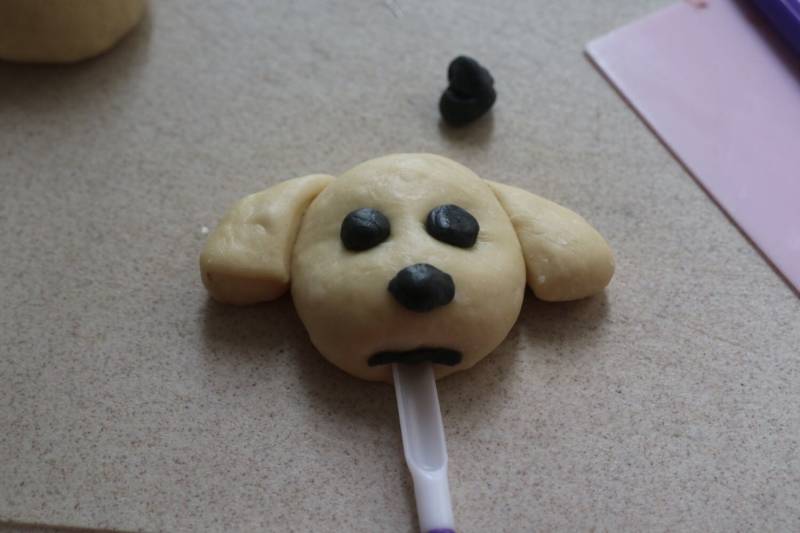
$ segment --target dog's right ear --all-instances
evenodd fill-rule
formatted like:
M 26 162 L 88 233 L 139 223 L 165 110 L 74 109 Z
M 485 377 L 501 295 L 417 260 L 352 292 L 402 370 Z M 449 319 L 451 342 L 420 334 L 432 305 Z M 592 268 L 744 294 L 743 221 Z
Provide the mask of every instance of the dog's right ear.
M 289 286 L 292 251 L 303 214 L 310 203 L 334 178 L 328 175 L 317 174 L 285 181 L 242 199 L 228 212 L 209 236 L 200 258 L 202 281 L 214 299 L 220 302 L 241 305 L 276 299 L 287 291 Z
M 516 187 L 486 180 L 508 215 L 519 239 L 526 265 L 528 284 L 538 298 L 545 301 L 567 301 L 586 297 L 602 291 L 609 283 L 614 271 L 614 258 L 608 243 L 587 221 L 577 214 L 553 202 Z

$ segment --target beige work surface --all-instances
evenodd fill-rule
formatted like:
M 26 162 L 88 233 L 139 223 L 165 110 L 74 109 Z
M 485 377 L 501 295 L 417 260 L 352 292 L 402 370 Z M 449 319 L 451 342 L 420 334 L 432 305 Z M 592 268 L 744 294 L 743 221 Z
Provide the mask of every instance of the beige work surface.
M 800 301 L 581 55 L 586 41 L 665 5 L 665 1 L 460 2 L 390 1 L 153 1 L 147 21 L 112 54 L 72 67 L 0 66 L 0 522 L 153 531 L 299 531 L 412 532 L 417 529 L 412 490 L 403 457 L 392 387 L 358 381 L 333 368 L 313 349 L 288 297 L 269 305 L 236 309 L 209 303 L 198 276 L 197 258 L 207 230 L 236 199 L 280 180 L 314 172 L 338 173 L 363 160 L 394 151 L 429 151 L 452 157 L 490 179 L 518 185 L 574 208 L 597 226 L 616 250 L 618 273 L 604 295 L 576 303 L 545 304 L 528 295 L 517 324 L 506 341 L 478 367 L 439 382 L 448 443 L 452 495 L 459 531 L 800 531 Z M 490 66 L 500 96 L 492 115 L 462 132 L 440 126 L 437 105 L 449 60 L 466 52 Z

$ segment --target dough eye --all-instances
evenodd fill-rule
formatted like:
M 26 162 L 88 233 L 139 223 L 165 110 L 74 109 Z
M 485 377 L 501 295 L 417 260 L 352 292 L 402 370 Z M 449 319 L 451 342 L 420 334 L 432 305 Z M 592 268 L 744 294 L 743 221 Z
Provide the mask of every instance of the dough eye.
M 475 244 L 480 228 L 477 220 L 468 212 L 462 208 L 451 204 L 446 204 L 433 208 L 428 215 L 426 222 L 426 231 L 437 240 L 462 248 L 470 248 Z
M 372 248 L 383 242 L 390 235 L 390 223 L 386 216 L 379 211 L 371 208 L 363 208 L 350 212 L 344 219 L 341 226 L 340 237 L 343 244 L 348 250 L 361 251 Z

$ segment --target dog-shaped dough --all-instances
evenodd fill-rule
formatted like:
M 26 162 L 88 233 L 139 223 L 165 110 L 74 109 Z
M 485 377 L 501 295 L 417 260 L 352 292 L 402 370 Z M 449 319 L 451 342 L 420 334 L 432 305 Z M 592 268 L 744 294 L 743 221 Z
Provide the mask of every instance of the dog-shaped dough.
M 521 308 L 526 281 L 538 298 L 548 301 L 576 300 L 599 292 L 609 283 L 615 267 L 611 251 L 603 237 L 576 213 L 521 189 L 481 179 L 461 164 L 440 156 L 425 154 L 395 154 L 364 162 L 336 178 L 319 174 L 288 180 L 239 201 L 210 235 L 200 258 L 201 278 L 215 300 L 240 305 L 277 299 L 290 288 L 294 303 L 315 347 L 332 363 L 354 376 L 370 380 L 391 380 L 390 362 L 433 361 L 438 378 L 470 367 L 496 348 L 514 324 Z

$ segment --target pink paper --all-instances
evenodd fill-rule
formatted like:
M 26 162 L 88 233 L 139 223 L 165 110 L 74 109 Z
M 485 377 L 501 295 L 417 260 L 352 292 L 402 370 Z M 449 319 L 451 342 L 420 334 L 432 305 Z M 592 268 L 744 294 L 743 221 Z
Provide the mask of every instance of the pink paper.
M 587 47 L 589 56 L 704 188 L 761 250 L 796 289 L 800 292 L 800 72 L 799 61 L 773 36 L 755 12 L 732 0 L 708 0 L 704 2 L 680 3 L 591 42 Z

